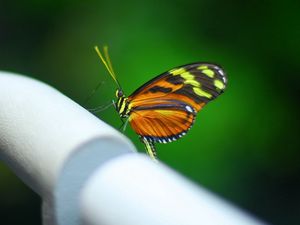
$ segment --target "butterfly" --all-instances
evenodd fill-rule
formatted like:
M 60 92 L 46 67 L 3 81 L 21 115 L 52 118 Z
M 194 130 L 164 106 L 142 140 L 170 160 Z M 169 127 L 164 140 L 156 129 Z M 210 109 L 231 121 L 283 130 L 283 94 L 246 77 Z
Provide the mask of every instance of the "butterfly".
M 152 159 L 157 160 L 157 156 L 155 143 L 166 143 L 174 141 L 182 137 L 189 131 L 193 124 L 197 114 L 207 103 L 216 98 L 224 91 L 227 85 L 227 78 L 225 72 L 220 66 L 210 63 L 198 62 L 185 65 L 174 68 L 155 77 L 140 87 L 130 95 L 126 97 L 114 73 L 108 52 L 108 46 L 103 46 L 104 57 L 97 46 L 95 46 L 95 50 L 111 76 L 117 85 L 116 94 L 117 101 L 113 103 L 120 117 L 124 123 L 124 129 L 129 122 L 134 131 L 139 135 L 141 141 L 145 146 L 147 153 Z

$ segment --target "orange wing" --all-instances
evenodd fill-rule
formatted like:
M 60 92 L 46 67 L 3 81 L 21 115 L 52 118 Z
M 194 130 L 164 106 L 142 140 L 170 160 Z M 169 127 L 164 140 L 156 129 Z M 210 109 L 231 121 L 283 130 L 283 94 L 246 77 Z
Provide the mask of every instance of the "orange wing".
M 227 81 L 224 71 L 217 65 L 205 63 L 194 63 L 173 69 L 156 77 L 145 84 L 128 97 L 129 121 L 135 132 L 147 141 L 164 143 L 176 140 L 187 132 L 192 125 L 197 112 L 201 110 L 205 104 L 219 96 L 225 89 Z
M 192 107 L 180 101 L 176 100 L 164 100 L 151 105 L 143 105 L 136 108 L 132 112 L 129 117 L 129 121 L 132 127 L 138 135 L 139 135 L 144 139 L 153 142 L 157 142 L 164 143 L 174 141 L 186 134 L 186 133 L 190 128 L 195 120 L 196 112 Z

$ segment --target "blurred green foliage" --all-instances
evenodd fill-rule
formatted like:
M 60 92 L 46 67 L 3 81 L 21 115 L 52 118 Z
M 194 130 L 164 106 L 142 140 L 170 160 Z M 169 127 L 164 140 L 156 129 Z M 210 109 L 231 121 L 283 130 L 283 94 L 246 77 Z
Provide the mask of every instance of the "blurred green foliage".
M 115 85 L 101 64 L 93 48 L 94 45 L 108 44 L 115 71 L 122 86 L 127 95 L 154 76 L 176 66 L 197 61 L 214 62 L 221 65 L 227 72 L 229 81 L 228 88 L 222 96 L 207 106 L 199 113 L 196 123 L 187 136 L 176 142 L 165 145 L 157 145 L 159 158 L 164 162 L 181 173 L 255 215 L 273 224 L 300 224 L 299 102 L 300 44 L 300 26 L 299 1 L 240 1 L 197 0 L 181 1 L 177 0 L 153 1 L 43 1 L 30 0 L 26 1 L 0 1 L 0 69 L 28 75 L 50 84 L 81 104 L 100 80 L 105 82 L 87 105 L 91 108 L 105 104 L 114 97 Z M 40 224 L 40 205 L 38 196 L 22 184 L 9 170 L 5 165 L 0 164 L 0 200 L 1 224 Z M 120 123 L 117 113 L 111 108 L 98 115 L 101 119 L 118 128 Z M 143 147 L 134 133 L 130 128 L 125 132 L 142 152 Z

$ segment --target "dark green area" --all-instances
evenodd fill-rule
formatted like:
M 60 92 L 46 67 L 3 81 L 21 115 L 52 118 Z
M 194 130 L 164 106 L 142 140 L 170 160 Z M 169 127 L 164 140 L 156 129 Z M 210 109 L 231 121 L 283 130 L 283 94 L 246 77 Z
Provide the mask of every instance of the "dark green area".
M 295 1 L 219 1 L 215 0 L 191 1 L 168 0 L 164 1 L 40 1 L 0 2 L 0 70 L 6 70 L 28 75 L 50 84 L 81 104 L 100 81 L 105 82 L 88 104 L 90 108 L 105 104 L 114 97 L 115 85 L 101 64 L 93 48 L 95 44 L 99 45 L 108 44 L 115 71 L 124 90 L 128 94 L 153 77 L 176 66 L 197 61 L 214 62 L 221 65 L 227 72 L 229 81 L 227 91 L 199 113 L 196 123 L 187 136 L 176 142 L 165 145 L 157 145 L 159 158 L 165 163 L 191 179 L 253 214 L 273 224 L 280 225 L 295 225 L 300 223 L 300 174 L 299 129 L 300 43 L 300 4 Z M 39 198 L 20 182 L 4 165 L 0 163 L 0 206 L 1 224 L 40 224 L 40 205 Z M 118 128 L 121 122 L 112 108 L 98 115 L 105 121 Z M 144 150 L 138 139 L 129 127 L 126 132 L 139 149 Z

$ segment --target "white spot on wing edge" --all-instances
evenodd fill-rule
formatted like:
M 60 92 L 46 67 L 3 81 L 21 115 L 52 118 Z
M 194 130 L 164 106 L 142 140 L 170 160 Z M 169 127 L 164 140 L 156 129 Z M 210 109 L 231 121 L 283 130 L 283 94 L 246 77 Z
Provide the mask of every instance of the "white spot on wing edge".
M 186 110 L 192 113 L 195 111 L 188 105 L 186 105 L 185 108 Z
M 219 69 L 218 71 L 223 77 L 224 75 L 224 74 L 223 70 Z
M 222 77 L 223 82 L 226 83 L 227 81 L 224 73 L 222 69 L 218 68 L 218 72 Z

